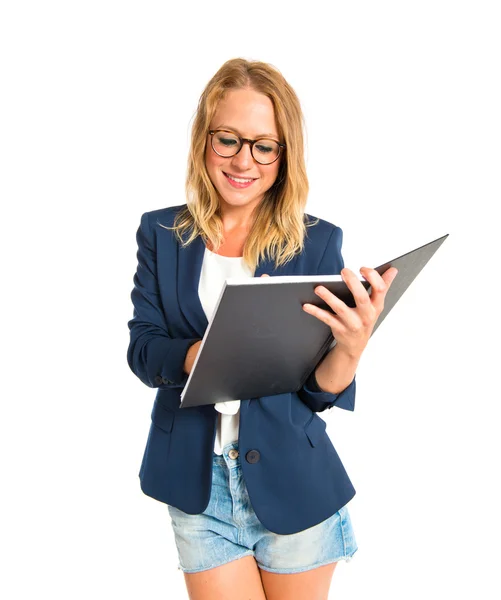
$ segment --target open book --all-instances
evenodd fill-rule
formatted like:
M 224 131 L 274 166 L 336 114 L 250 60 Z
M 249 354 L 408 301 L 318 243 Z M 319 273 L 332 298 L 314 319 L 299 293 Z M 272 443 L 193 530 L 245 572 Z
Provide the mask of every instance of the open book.
M 352 308 L 356 306 L 353 296 L 340 275 L 315 275 L 311 276 L 286 276 L 227 279 L 205 333 L 199 352 L 181 396 L 181 408 L 298 391 L 324 356 L 335 344 L 330 327 L 304 311 L 301 306 L 307 302 L 333 312 L 314 292 L 315 287 L 321 284 Z M 448 236 L 443 236 L 375 268 L 381 275 L 392 266 L 399 270 L 385 297 L 385 306 L 373 330 L 372 336 L 405 291 Z M 371 285 L 360 274 L 359 278 L 370 295 Z

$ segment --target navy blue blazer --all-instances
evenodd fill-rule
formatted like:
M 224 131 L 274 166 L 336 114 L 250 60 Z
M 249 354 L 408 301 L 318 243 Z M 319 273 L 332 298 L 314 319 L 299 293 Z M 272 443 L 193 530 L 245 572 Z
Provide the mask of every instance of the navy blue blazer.
M 183 370 L 186 353 L 191 345 L 202 338 L 208 325 L 198 294 L 198 287 L 205 246 L 200 236 L 183 249 L 173 233 L 160 225 L 172 226 L 175 214 L 183 205 L 143 213 L 136 237 L 138 264 L 131 296 L 134 308 L 133 317 L 128 323 L 131 337 L 126 357 L 131 370 L 144 384 L 157 390 L 151 415 L 152 420 L 139 474 L 141 489 L 146 495 L 191 514 L 201 514 L 207 507 L 211 495 L 213 450 L 215 439 L 218 413 L 212 404 L 180 409 L 180 394 L 188 376 Z M 334 514 L 355 495 L 355 490 L 326 431 L 326 422 L 317 413 L 336 406 L 348 410 L 354 410 L 356 378 L 339 394 L 324 393 L 315 383 L 314 374 L 298 392 L 240 400 L 239 451 L 243 475 L 253 509 L 261 522 L 268 530 L 280 534 L 292 534 L 316 525 Z M 304 251 L 277 269 L 272 261 L 265 260 L 257 266 L 254 276 L 339 274 L 344 265 L 341 253 L 342 229 L 321 219 L 317 224 L 307 228 Z

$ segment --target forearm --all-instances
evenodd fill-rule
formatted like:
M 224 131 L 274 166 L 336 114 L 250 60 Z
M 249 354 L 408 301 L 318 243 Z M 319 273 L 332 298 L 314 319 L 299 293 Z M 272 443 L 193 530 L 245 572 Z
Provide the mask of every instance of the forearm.
M 315 376 L 318 386 L 325 392 L 337 394 L 344 390 L 352 381 L 355 375 L 360 358 L 360 356 L 352 356 L 336 345 L 326 356 L 318 366 L 315 371 Z
M 158 280 L 156 276 L 157 270 L 156 253 L 154 237 L 149 221 L 149 213 L 143 213 L 136 235 L 138 247 L 137 255 L 138 264 L 134 278 L 134 288 L 131 293 L 131 298 L 134 308 L 133 318 L 128 322 L 130 337 L 127 358 L 130 369 L 141 381 L 150 387 L 181 387 L 186 383 L 187 374 L 184 369 L 187 351 L 200 339 L 194 338 L 171 337 L 160 296 Z

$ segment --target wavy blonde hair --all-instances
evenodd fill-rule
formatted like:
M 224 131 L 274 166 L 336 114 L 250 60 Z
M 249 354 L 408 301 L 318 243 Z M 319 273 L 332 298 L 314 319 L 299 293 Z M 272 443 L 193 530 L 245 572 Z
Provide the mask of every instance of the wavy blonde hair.
M 255 209 L 253 223 L 245 243 L 243 257 L 246 264 L 253 270 L 265 256 L 274 261 L 276 266 L 283 265 L 303 250 L 306 227 L 316 223 L 306 223 L 304 212 L 309 189 L 304 158 L 304 142 L 303 135 L 304 119 L 298 97 L 280 72 L 268 63 L 237 58 L 226 61 L 208 83 L 200 97 L 192 128 L 186 180 L 187 206 L 177 213 L 172 228 L 183 246 L 190 244 L 198 235 L 216 251 L 223 241 L 223 225 L 219 209 L 218 193 L 210 178 L 205 165 L 205 155 L 209 126 L 218 104 L 228 90 L 239 89 L 251 89 L 267 96 L 273 104 L 279 137 L 286 145 L 276 180 Z

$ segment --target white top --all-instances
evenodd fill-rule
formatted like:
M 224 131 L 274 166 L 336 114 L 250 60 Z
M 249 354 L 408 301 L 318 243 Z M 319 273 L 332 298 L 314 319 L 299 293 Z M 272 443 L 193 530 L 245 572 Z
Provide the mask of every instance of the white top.
M 216 254 L 205 248 L 198 291 L 202 307 L 209 322 L 214 310 L 222 288 L 226 279 L 236 277 L 253 277 L 253 273 L 244 262 L 242 257 L 227 257 Z M 214 449 L 215 454 L 221 455 L 225 445 L 238 440 L 240 400 L 229 401 L 216 403 L 215 408 L 219 413 Z

